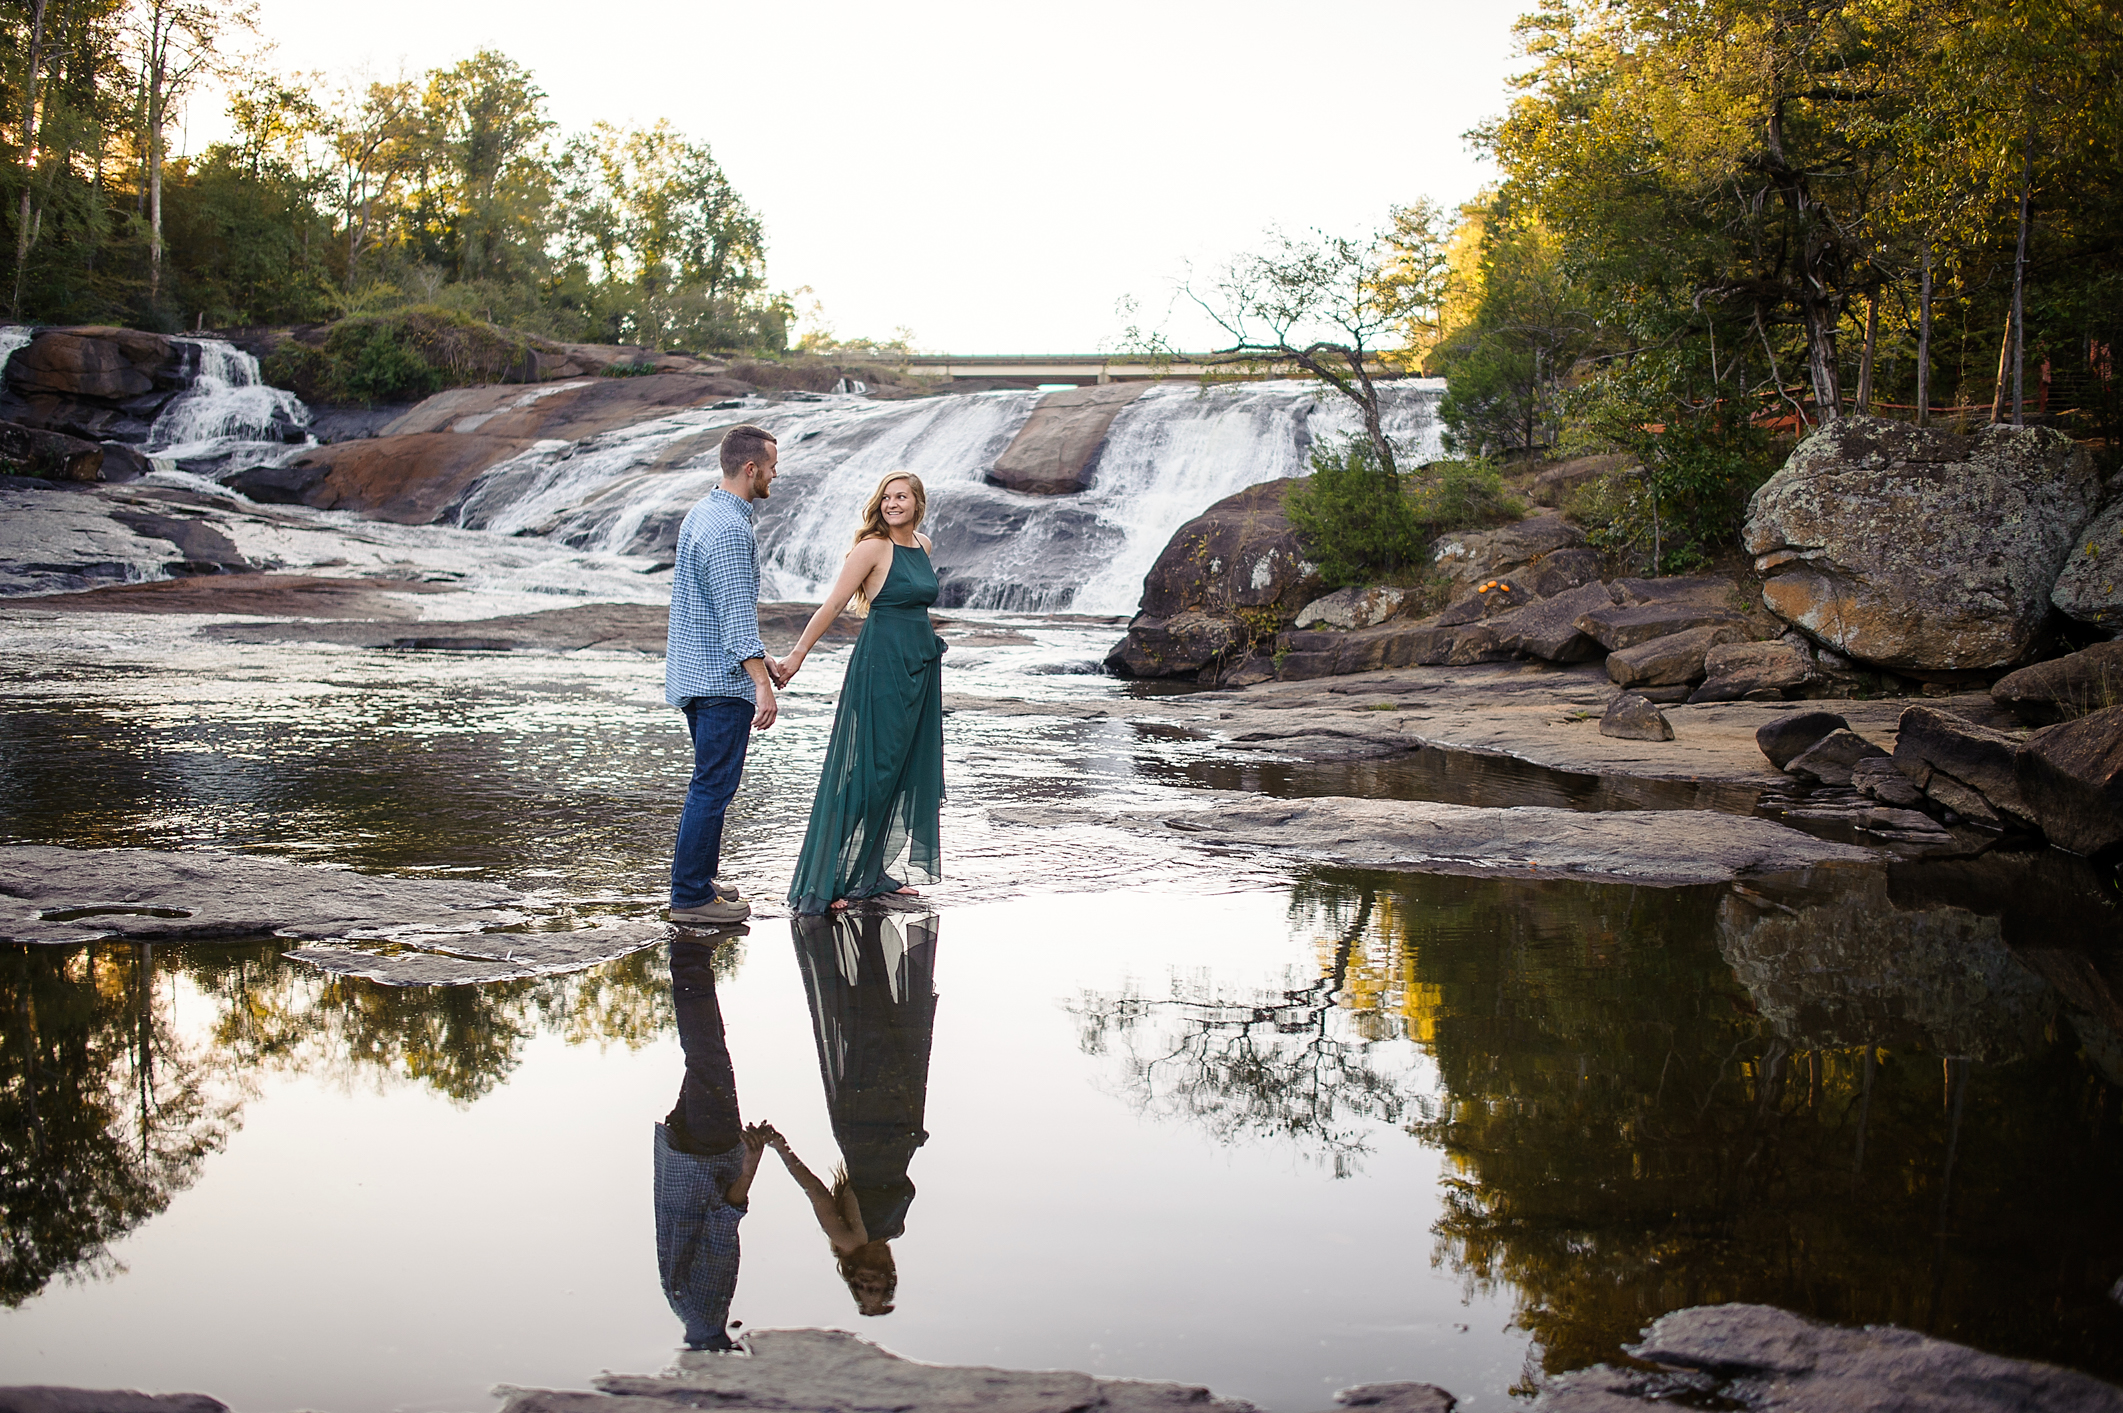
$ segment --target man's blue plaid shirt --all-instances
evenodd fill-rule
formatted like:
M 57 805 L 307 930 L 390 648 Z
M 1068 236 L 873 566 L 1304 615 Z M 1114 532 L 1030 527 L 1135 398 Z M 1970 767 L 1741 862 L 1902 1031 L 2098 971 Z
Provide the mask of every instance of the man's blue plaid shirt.
M 718 487 L 687 513 L 678 537 L 666 653 L 666 700 L 676 707 L 695 697 L 731 697 L 756 702 L 755 684 L 741 665 L 745 659 L 767 655 L 759 633 L 757 607 L 760 577 L 750 503 Z

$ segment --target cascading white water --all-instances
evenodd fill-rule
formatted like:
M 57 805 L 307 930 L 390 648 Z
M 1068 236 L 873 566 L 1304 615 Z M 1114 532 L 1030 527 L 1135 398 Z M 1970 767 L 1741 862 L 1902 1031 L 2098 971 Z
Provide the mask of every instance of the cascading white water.
M 575 443 L 544 443 L 492 469 L 461 502 L 456 521 L 465 527 L 548 536 L 577 547 L 614 553 L 668 554 L 683 516 L 720 479 L 714 451 L 721 429 L 748 420 L 768 428 L 779 438 L 781 474 L 758 516 L 764 594 L 773 598 L 816 599 L 836 572 L 867 497 L 882 475 L 912 470 L 924 480 L 946 606 L 1119 614 L 1133 611 L 1150 565 L 1178 527 L 1223 497 L 1265 480 L 1302 474 L 1315 440 L 1355 432 L 1360 420 L 1347 402 L 1309 382 L 1279 381 L 1200 388 L 1190 383 L 1150 387 L 1114 419 L 1089 489 L 1075 496 L 1031 497 L 986 484 L 986 473 L 1040 400 L 1038 392 L 990 392 L 886 403 L 843 395 L 774 405 L 752 400 L 668 416 Z M 1387 431 L 1419 462 L 1439 454 L 1434 410 L 1443 385 L 1417 379 L 1383 387 Z
M 153 424 L 144 451 L 156 460 L 241 463 L 246 466 L 279 463 L 312 442 L 305 431 L 310 421 L 310 411 L 294 393 L 264 384 L 257 358 L 219 339 L 177 338 L 173 342 L 199 349 L 199 369 L 189 389 L 165 405 Z
M 4 378 L 6 366 L 16 351 L 34 341 L 35 330 L 31 326 L 17 325 L 0 326 L 0 378 Z

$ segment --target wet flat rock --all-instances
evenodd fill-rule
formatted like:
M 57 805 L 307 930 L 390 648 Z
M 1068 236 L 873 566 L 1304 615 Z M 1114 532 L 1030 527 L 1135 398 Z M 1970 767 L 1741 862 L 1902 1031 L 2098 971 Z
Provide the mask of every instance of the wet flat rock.
M 53 611 L 190 615 L 289 615 L 322 620 L 382 620 L 393 625 L 418 618 L 418 610 L 404 596 L 451 592 L 447 586 L 417 582 L 321 576 L 257 573 L 206 575 L 115 586 L 35 599 L 34 608 Z M 363 624 L 317 623 L 296 625 L 319 641 L 335 641 L 334 630 L 361 630 Z
M 605 1375 L 594 1381 L 600 1393 L 501 1388 L 502 1413 L 673 1413 L 705 1407 L 786 1410 L 790 1413 L 1072 1413 L 1141 1413 L 1182 1408 L 1209 1413 L 1254 1413 L 1254 1404 L 1221 1398 L 1200 1387 L 1107 1379 L 1070 1371 L 1023 1371 L 984 1367 L 928 1365 L 905 1360 L 847 1332 L 807 1329 L 753 1332 L 746 1354 L 682 1352 L 675 1367 L 661 1376 Z
M 1202 848 L 1251 848 L 1317 863 L 1403 872 L 1585 878 L 1665 886 L 1701 884 L 1832 863 L 1863 864 L 1875 856 L 1862 848 L 1821 840 L 1767 820 L 1698 810 L 1578 811 L 1540 807 L 1492 808 L 1425 802 L 1327 797 L 1287 802 L 1235 795 L 1196 811 L 1105 811 L 1069 805 L 995 807 L 988 814 L 1001 823 L 1032 825 L 1092 823 L 1171 836 Z
M 1750 1413 L 1817 1413 L 1853 1409 L 1893 1410 L 1897 1413 L 2123 1413 L 2123 1389 L 2076 1372 L 2041 1363 L 2003 1358 L 1892 1326 L 1836 1327 L 1768 1306 L 1733 1304 L 1680 1310 L 1654 1322 L 1632 1355 L 1665 1368 L 1661 1371 L 1623 1370 L 1602 1365 L 1562 1376 L 1548 1385 L 1534 1405 L 1536 1413 L 1630 1413 L 1655 1407 L 1742 1408 Z
M 560 974 L 599 965 L 668 939 L 672 929 L 656 920 L 615 921 L 579 930 L 486 933 L 405 947 L 319 943 L 286 952 L 286 956 L 332 974 L 357 977 L 392 986 L 478 984 Z
M 217 624 L 203 628 L 201 637 L 243 643 L 320 642 L 360 648 L 444 651 L 626 651 L 662 655 L 667 643 L 668 607 L 662 604 L 592 603 L 530 613 L 466 620 L 428 619 L 415 624 L 392 621 L 360 622 L 272 622 Z M 808 604 L 767 602 L 759 605 L 760 629 L 771 645 L 797 638 L 817 606 Z M 824 637 L 829 642 L 851 640 L 860 630 L 862 620 L 843 614 Z
M 595 965 L 665 939 L 669 928 L 660 921 L 615 919 L 580 928 L 521 929 L 538 923 L 541 904 L 502 886 L 480 882 L 382 877 L 270 857 L 214 851 L 78 850 L 47 846 L 0 847 L 0 942 L 64 945 L 107 939 L 166 943 L 274 936 L 316 943 L 287 954 L 325 970 L 395 984 L 456 984 L 546 975 Z
M 79 850 L 48 846 L 0 847 L 0 896 L 12 904 L 0 925 L 0 942 L 65 944 L 106 938 L 163 941 L 269 936 L 311 939 L 473 932 L 525 922 L 524 898 L 508 889 L 487 883 L 378 877 L 270 857 L 215 851 Z

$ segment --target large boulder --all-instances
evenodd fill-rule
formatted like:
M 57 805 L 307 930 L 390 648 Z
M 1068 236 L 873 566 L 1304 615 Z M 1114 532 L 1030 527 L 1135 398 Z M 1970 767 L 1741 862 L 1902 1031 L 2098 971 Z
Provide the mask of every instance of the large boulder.
M 399 524 L 433 524 L 488 468 L 535 445 L 533 440 L 472 433 L 426 432 L 337 443 L 309 449 L 283 467 L 251 469 L 232 478 L 231 485 L 256 499 L 271 503 L 299 503 L 322 509 L 344 510 Z
M 2123 1390 L 2094 1377 L 2048 1364 L 2005 1358 L 1891 1325 L 1839 1328 L 1767 1305 L 1726 1304 L 1676 1311 L 1653 1322 L 1642 1343 L 1628 1349 L 1635 1362 L 1629 1369 L 1600 1364 L 1563 1375 L 1544 1384 L 1531 1413 L 1629 1413 L 1630 1409 L 1721 1408 L 1750 1413 L 1824 1413 L 1828 1410 L 1872 1410 L 1896 1413 L 2123 1413 Z
M 4 385 L 0 385 L 0 417 L 30 427 L 94 441 L 112 440 L 134 442 L 145 440 L 158 412 L 189 386 L 198 366 L 198 347 L 145 331 L 99 326 L 43 329 L 7 361 Z
M 1804 711 L 1772 719 L 1757 729 L 1756 740 L 1759 748 L 1774 767 L 1781 771 L 1791 762 L 1831 733 L 1849 729 L 1849 721 L 1841 715 L 1824 711 Z
M 1730 641 L 1745 638 L 1746 615 L 1720 604 L 1684 600 L 1671 602 L 1627 603 L 1594 608 L 1578 618 L 1576 627 L 1611 652 L 1630 648 L 1642 643 L 1699 628 L 1718 626 L 1734 628 Z
M 94 482 L 101 479 L 105 452 L 97 443 L 16 423 L 0 421 L 0 474 L 64 481 Z
M 1146 575 L 1141 606 L 1125 639 L 1108 654 L 1105 664 L 1118 675 L 1142 677 L 1213 673 L 1224 661 L 1265 645 L 1322 588 L 1317 567 L 1305 559 L 1296 533 L 1282 509 L 1293 478 L 1255 485 L 1216 503 L 1176 532 Z M 1196 618 L 1176 622 L 1185 613 Z M 1211 629 L 1210 618 L 1223 626 Z
M 2052 605 L 2074 619 L 2099 627 L 2112 635 L 2123 633 L 2123 492 L 2114 496 L 2105 510 L 2078 534 L 2051 594 Z
M 2054 845 L 2089 857 L 2106 858 L 2123 849 L 2123 706 L 2117 706 L 2035 732 L 2015 761 L 2018 793 L 2037 826 Z
M 2035 647 L 2061 569 L 2099 502 L 2101 484 L 2088 451 L 2053 429 L 1988 426 L 1968 435 L 1863 416 L 1833 421 L 1801 443 L 1783 468 L 1753 495 L 1744 542 L 1764 580 L 1763 601 L 1778 616 L 1841 653 L 1882 666 L 1914 671 L 1960 671 L 2011 666 Z
M 425 399 L 380 430 L 379 436 L 448 433 L 528 440 L 547 439 L 575 440 L 638 423 L 671 412 L 709 406 L 751 393 L 750 385 L 724 377 L 685 373 L 657 373 L 627 378 L 590 377 L 531 387 L 495 384 L 450 389 Z M 744 420 L 741 415 L 731 417 L 731 426 Z
M 1800 646 L 1784 639 L 1765 642 L 1730 643 L 1709 649 L 1704 658 L 1704 684 L 1689 697 L 1691 703 L 1749 700 L 1779 700 L 1792 696 L 1807 686 L 1814 676 L 1813 658 Z
M 1294 628 L 1323 627 L 1350 630 L 1372 627 L 1396 615 L 1403 607 L 1406 596 L 1402 590 L 1388 586 L 1376 587 L 1346 587 L 1315 600 L 1300 609 L 1292 623 Z
M 1851 786 L 1855 768 L 1862 763 L 1877 761 L 1892 764 L 1889 754 L 1878 746 L 1854 732 L 1843 728 L 1831 732 L 1784 766 L 1787 773 L 1817 784 L 1836 786 Z
M 992 467 L 987 479 L 993 484 L 1022 493 L 1038 495 L 1072 494 L 1087 489 L 1109 428 L 1120 411 L 1150 386 L 1145 383 L 1114 383 L 1054 392 L 1043 398 Z
M 1449 582 L 1454 598 L 1473 592 L 1485 580 L 1530 567 L 1551 554 L 1585 546 L 1584 534 L 1558 514 L 1543 514 L 1492 530 L 1455 533 L 1440 537 L 1431 544 L 1433 571 Z
M 2123 640 L 2096 644 L 2078 652 L 2019 669 L 1991 685 L 1992 699 L 2029 724 L 2041 725 L 2123 704 Z

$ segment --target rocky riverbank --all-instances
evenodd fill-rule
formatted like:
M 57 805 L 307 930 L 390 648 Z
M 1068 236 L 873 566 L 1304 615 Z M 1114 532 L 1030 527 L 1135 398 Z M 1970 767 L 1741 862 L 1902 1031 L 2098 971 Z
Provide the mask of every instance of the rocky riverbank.
M 1775 1413 L 1861 1408 L 1931 1413 L 2116 1413 L 2123 1408 L 2123 1389 L 2053 1365 L 1998 1357 L 1891 1325 L 1848 1327 L 1817 1322 L 1766 1305 L 1729 1304 L 1677 1310 L 1650 1324 L 1624 1366 L 1601 1364 L 1547 1381 L 1530 1405 L 1534 1413 L 1617 1413 L 1677 1405 Z M 795 1329 L 752 1331 L 738 1353 L 685 1351 L 659 1375 L 601 1373 L 590 1391 L 496 1386 L 502 1413 L 671 1413 L 703 1407 L 795 1413 L 856 1413 L 888 1407 L 898 1413 L 1155 1413 L 1186 1408 L 1213 1413 L 1258 1413 L 1254 1405 L 1198 1386 L 1109 1378 L 1065 1371 L 916 1364 L 842 1330 Z M 226 1405 L 205 1395 L 48 1388 L 0 1388 L 0 1413 L 226 1413 Z M 1452 1413 L 1460 1400 L 1433 1383 L 1399 1381 L 1357 1385 L 1335 1393 L 1333 1413 L 1362 1408 L 1381 1413 Z

